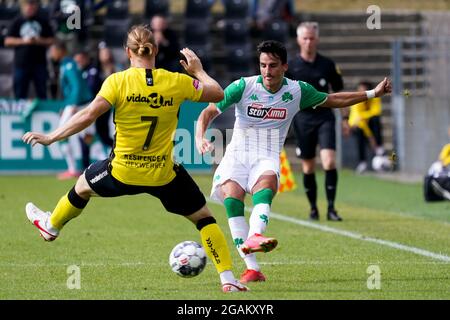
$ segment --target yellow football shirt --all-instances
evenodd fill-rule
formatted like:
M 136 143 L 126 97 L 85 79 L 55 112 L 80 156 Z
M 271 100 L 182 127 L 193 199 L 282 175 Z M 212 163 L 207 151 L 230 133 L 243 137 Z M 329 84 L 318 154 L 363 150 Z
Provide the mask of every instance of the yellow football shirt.
M 116 130 L 114 146 L 111 155 L 111 174 L 118 180 L 127 184 L 143 186 L 160 186 L 168 183 L 176 176 L 173 168 L 174 162 L 172 157 L 174 133 L 177 127 L 180 105 L 184 100 L 198 101 L 202 93 L 202 88 L 200 82 L 184 74 L 170 72 L 163 69 L 148 69 L 131 67 L 125 71 L 114 73 L 105 80 L 98 95 L 106 99 L 114 108 L 114 121 Z
M 351 126 L 356 126 L 363 130 L 365 136 L 368 137 L 374 136 L 370 129 L 368 125 L 368 120 L 372 117 L 377 116 L 381 116 L 382 111 L 381 100 L 380 98 L 373 98 L 368 100 L 354 105 L 350 107 L 349 124 Z

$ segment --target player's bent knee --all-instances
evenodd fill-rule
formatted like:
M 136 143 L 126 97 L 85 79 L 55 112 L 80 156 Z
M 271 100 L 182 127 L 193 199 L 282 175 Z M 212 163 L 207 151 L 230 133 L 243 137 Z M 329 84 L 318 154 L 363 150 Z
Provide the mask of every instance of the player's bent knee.
M 85 176 L 84 172 L 78 179 L 75 186 L 75 192 L 82 198 L 86 200 L 90 200 L 88 199 L 95 194 L 94 192 L 89 185 L 85 177 Z
M 225 199 L 231 197 L 237 199 L 241 201 L 244 201 L 245 193 L 245 191 L 241 188 L 239 184 L 234 181 L 230 180 L 227 180 L 221 185 L 220 190 L 221 188 L 222 198 Z
M 336 166 L 334 162 L 332 162 L 330 163 L 325 164 L 324 163 L 323 168 L 325 171 L 332 170 L 336 169 Z
M 335 159 L 330 159 L 332 158 L 328 159 L 327 159 L 323 161 L 323 169 L 326 170 L 332 170 L 336 169 L 336 164 Z
M 261 190 L 266 189 L 271 189 L 274 195 L 277 191 L 278 187 L 278 182 L 276 173 L 272 171 L 267 171 L 266 173 L 265 171 L 258 181 L 255 184 L 252 189 L 252 194 L 254 194 Z

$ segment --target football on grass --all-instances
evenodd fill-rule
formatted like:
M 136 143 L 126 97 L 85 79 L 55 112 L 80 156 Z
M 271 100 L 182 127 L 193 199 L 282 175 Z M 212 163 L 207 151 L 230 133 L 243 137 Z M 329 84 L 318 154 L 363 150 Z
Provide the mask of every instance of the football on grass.
M 172 271 L 178 275 L 187 278 L 196 276 L 201 273 L 204 269 L 207 261 L 206 254 L 204 248 L 198 243 L 194 241 L 183 241 L 175 246 L 171 252 L 169 257 L 169 261 Z

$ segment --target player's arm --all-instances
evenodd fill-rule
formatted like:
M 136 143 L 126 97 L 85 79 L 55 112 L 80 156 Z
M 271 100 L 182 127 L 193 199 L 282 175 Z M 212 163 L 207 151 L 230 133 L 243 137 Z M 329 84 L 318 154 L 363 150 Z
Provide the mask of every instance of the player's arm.
M 208 140 L 204 138 L 205 133 L 208 128 L 210 124 L 220 113 L 216 105 L 212 103 L 210 103 L 207 108 L 204 109 L 199 116 L 196 126 L 196 130 L 195 141 L 198 152 L 202 154 L 213 150 L 213 144 Z
M 212 78 L 205 72 L 203 68 L 200 60 L 194 52 L 187 48 L 185 48 L 179 51 L 186 57 L 186 61 L 180 59 L 180 64 L 182 65 L 189 75 L 196 77 L 200 82 L 203 90 L 199 100 L 199 102 L 217 102 L 221 101 L 224 97 L 224 93 L 222 87 Z
M 320 105 L 321 107 L 336 108 L 344 108 L 349 106 L 355 104 L 362 102 L 374 97 L 380 97 L 388 93 L 392 93 L 392 85 L 390 79 L 386 78 L 378 84 L 375 89 L 364 92 L 342 92 L 329 94 L 325 102 Z
M 344 87 L 343 78 L 340 70 L 336 65 L 334 62 L 332 62 L 329 79 L 333 92 L 338 92 L 342 91 Z M 341 107 L 340 112 L 342 119 L 342 131 L 344 136 L 349 136 L 350 134 L 350 126 L 348 121 L 349 119 L 350 113 L 350 109 L 348 108 L 342 108 Z
M 246 85 L 245 81 L 242 77 L 240 80 L 236 80 L 227 87 L 224 92 L 224 99 L 217 104 L 211 103 L 201 113 L 197 121 L 195 140 L 197 149 L 201 154 L 208 152 L 213 150 L 213 144 L 208 140 L 204 138 L 205 133 L 209 126 L 212 121 L 219 115 L 231 106 L 237 103 L 241 100 Z
M 33 39 L 33 43 L 31 44 L 38 45 L 48 47 L 52 45 L 55 41 L 56 40 L 52 37 L 38 37 Z
M 83 130 L 92 124 L 97 118 L 108 110 L 111 106 L 109 102 L 104 98 L 98 95 L 86 108 L 76 113 L 62 126 L 48 134 L 44 134 L 37 132 L 26 132 L 22 138 L 24 142 L 33 146 L 37 144 L 49 145 L 55 142 L 69 137 Z
M 7 36 L 4 41 L 5 48 L 6 47 L 16 47 L 18 46 L 31 44 L 31 41 L 29 40 L 22 39 L 21 37 L 17 37 Z

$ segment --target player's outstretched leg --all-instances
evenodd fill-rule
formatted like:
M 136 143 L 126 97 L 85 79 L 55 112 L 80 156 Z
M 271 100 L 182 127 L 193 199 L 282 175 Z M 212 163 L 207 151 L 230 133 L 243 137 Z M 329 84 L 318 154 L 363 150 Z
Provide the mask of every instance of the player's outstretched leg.
M 52 241 L 57 238 L 59 234 L 59 230 L 53 227 L 50 222 L 50 212 L 45 212 L 36 207 L 32 202 L 26 204 L 25 210 L 27 217 L 32 224 L 37 227 L 42 238 L 46 241 Z
M 52 214 L 42 211 L 33 204 L 29 202 L 26 206 L 26 214 L 31 223 L 38 228 L 41 236 L 47 241 L 54 241 L 58 236 L 60 231 L 67 222 L 79 215 L 87 204 L 89 201 L 82 198 L 76 193 L 74 186 L 69 192 L 60 199 Z
M 215 266 L 217 271 L 219 274 L 222 285 L 222 290 L 224 293 L 233 292 L 248 291 L 249 289 L 238 281 L 237 281 L 232 272 L 232 264 L 231 255 L 225 239 L 225 237 L 222 231 L 216 222 L 215 218 L 211 216 L 207 216 L 199 219 L 196 223 L 196 227 L 200 232 L 203 246 L 205 249 L 206 253 Z
M 245 262 L 247 269 L 242 274 L 239 281 L 244 284 L 256 281 L 265 281 L 265 277 L 260 270 L 260 267 L 257 262 L 255 254 L 246 254 L 242 252 L 241 247 L 248 236 L 249 230 L 249 226 L 244 215 L 244 204 L 240 199 L 229 197 L 224 200 L 224 204 L 228 218 L 228 222 L 233 240 L 233 242 L 241 257 Z
M 268 252 L 273 250 L 277 246 L 278 242 L 275 238 L 263 236 L 269 220 L 271 203 L 273 198 L 273 191 L 267 187 L 254 193 L 252 199 L 253 199 L 254 207 L 251 214 L 249 236 L 242 246 L 242 251 L 246 254 L 258 252 Z

